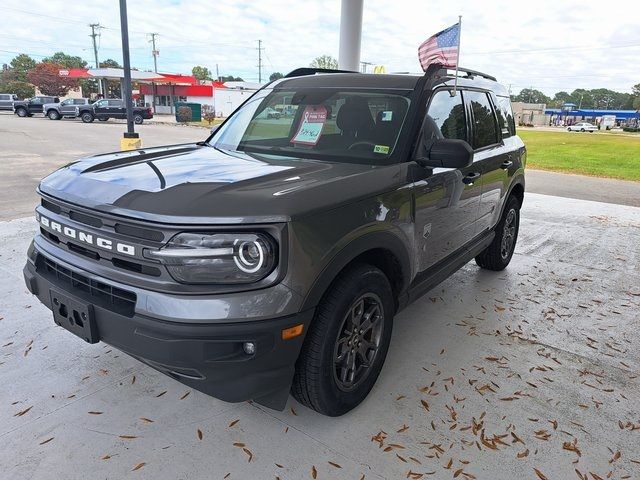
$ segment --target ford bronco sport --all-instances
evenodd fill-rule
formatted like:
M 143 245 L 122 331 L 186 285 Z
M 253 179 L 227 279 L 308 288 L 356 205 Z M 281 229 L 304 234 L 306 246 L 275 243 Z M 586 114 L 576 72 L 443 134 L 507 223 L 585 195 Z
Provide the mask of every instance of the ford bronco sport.
M 515 247 L 524 192 L 525 145 L 516 134 L 507 91 L 490 76 L 469 70 L 458 72 L 457 91 L 453 96 L 454 74 L 431 66 L 425 75 L 372 75 L 299 69 L 257 91 L 204 142 L 98 155 L 73 162 L 43 179 L 38 190 L 42 198 L 35 212 L 40 230 L 29 249 L 24 274 L 28 289 L 53 311 L 54 321 L 91 344 L 102 340 L 195 389 L 232 403 L 250 399 L 273 408 L 284 408 L 289 392 L 301 403 L 329 416 L 342 415 L 364 400 L 380 373 L 390 341 L 394 315 L 472 259 L 482 268 L 498 271 L 509 265 Z M 283 110 L 284 105 L 292 114 L 275 118 L 260 114 L 268 109 Z

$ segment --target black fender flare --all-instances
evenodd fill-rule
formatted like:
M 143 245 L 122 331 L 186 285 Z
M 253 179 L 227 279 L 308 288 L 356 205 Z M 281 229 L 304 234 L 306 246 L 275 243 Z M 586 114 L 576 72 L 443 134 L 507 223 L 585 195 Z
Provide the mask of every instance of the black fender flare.
M 411 271 L 411 263 L 407 247 L 397 235 L 389 231 L 378 231 L 365 234 L 351 241 L 335 254 L 317 277 L 313 285 L 305 297 L 301 311 L 317 306 L 325 293 L 343 269 L 356 258 L 366 252 L 377 249 L 384 249 L 390 251 L 399 262 L 402 279 L 401 285 L 393 290 L 397 292 L 400 302 L 400 297 L 407 289 L 410 283 Z
M 500 218 L 502 217 L 507 201 L 506 201 L 511 195 L 514 189 L 518 185 L 522 187 L 523 191 L 523 197 L 524 199 L 525 183 L 525 178 L 523 174 L 520 174 L 515 177 L 511 184 L 507 193 L 504 198 L 505 199 L 501 207 Z

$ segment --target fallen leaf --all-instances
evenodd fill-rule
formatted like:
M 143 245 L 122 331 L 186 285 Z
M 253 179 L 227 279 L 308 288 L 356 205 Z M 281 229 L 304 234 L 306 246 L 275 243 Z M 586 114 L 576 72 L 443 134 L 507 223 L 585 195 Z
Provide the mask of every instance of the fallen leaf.
M 341 465 L 338 464 L 331 461 L 328 461 L 328 463 L 336 468 L 342 469 Z
M 157 395 L 156 394 L 156 398 L 158 398 L 166 394 L 167 392 L 168 391 L 164 391 L 162 392 Z
M 313 479 L 317 479 L 317 470 L 315 466 L 312 466 L 311 473 L 311 475 Z
M 231 428 L 235 426 L 239 421 L 239 419 L 237 419 L 229 423 L 228 428 Z
M 136 377 L 134 374 L 131 381 L 132 386 L 136 381 Z
M 112 458 L 112 456 L 108 454 L 107 454 L 102 457 L 100 458 L 103 460 L 107 460 L 111 458 Z
M 233 446 L 240 448 L 246 447 L 245 446 L 245 444 L 241 442 L 237 442 L 233 443 Z
M 138 438 L 137 436 L 129 435 L 119 435 L 119 438 L 124 439 L 131 440 L 129 439 L 134 439 Z
M 192 391 L 188 391 L 180 397 L 180 400 L 182 400 L 186 398 L 191 392 Z
M 140 469 L 146 465 L 146 462 L 141 462 L 134 466 L 134 469 L 133 467 L 132 471 L 136 471 Z
M 425 400 L 421 400 L 421 403 L 423 407 L 426 411 L 429 411 L 429 405 Z
M 248 449 L 246 448 L 244 448 L 242 449 L 245 454 L 247 454 L 248 458 L 248 462 L 252 462 L 251 461 L 253 457 L 253 456 L 252 452 Z
M 148 418 L 144 417 L 140 417 L 140 420 L 146 423 L 153 423 L 154 421 Z
M 43 445 L 47 443 L 48 443 L 54 439 L 54 437 L 51 437 L 39 443 L 39 445 Z
M 203 432 L 199 429 L 197 429 L 197 435 L 199 440 L 202 440 L 203 438 Z
M 100 411 L 99 411 L 89 411 L 88 414 L 95 415 L 100 415 L 104 413 Z
M 548 480 L 548 478 L 539 470 L 535 468 L 533 468 L 536 474 L 540 480 Z
M 293 407 L 290 407 L 290 411 L 292 415 L 293 414 L 295 416 L 297 416 L 297 414 Z
M 22 416 L 29 412 L 33 407 L 34 406 L 31 406 L 27 408 L 14 414 L 14 416 Z

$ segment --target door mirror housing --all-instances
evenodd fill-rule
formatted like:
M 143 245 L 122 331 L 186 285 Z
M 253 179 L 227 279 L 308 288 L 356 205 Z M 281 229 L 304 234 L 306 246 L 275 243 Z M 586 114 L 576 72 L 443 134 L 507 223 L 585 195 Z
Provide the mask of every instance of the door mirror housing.
M 420 157 L 415 160 L 420 166 L 434 168 L 438 167 L 449 168 L 463 168 L 469 166 L 473 161 L 473 157 L 474 153 L 472 148 L 466 141 L 457 139 L 439 139 L 434 141 L 429 151 L 428 157 Z

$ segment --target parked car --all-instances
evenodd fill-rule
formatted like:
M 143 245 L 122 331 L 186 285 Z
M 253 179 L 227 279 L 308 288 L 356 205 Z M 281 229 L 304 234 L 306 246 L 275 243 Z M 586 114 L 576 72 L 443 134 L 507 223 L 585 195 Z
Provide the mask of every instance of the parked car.
M 51 103 L 43 105 L 43 114 L 52 120 L 58 120 L 64 117 L 76 117 L 78 106 L 90 105 L 90 100 L 86 98 L 70 98 L 58 103 Z
M 36 96 L 26 100 L 17 100 L 13 102 L 13 107 L 14 113 L 20 117 L 30 117 L 36 114 L 43 114 L 43 106 L 46 104 L 57 103 L 61 102 L 58 97 L 48 96 Z
M 525 146 L 516 133 L 508 91 L 488 75 L 460 68 L 458 74 L 432 65 L 424 75 L 372 75 L 299 69 L 257 91 L 203 142 L 104 154 L 73 161 L 42 180 L 38 189 L 42 200 L 35 213 L 40 228 L 29 248 L 24 273 L 27 288 L 52 311 L 54 322 L 89 343 L 106 342 L 191 387 L 229 402 L 250 400 L 272 408 L 284 408 L 290 391 L 300 403 L 327 415 L 338 416 L 359 405 L 373 388 L 389 348 L 395 314 L 473 259 L 483 269 L 500 272 L 510 263 L 515 248 L 524 193 Z M 296 110 L 277 125 L 260 114 L 289 97 Z M 412 351 L 401 352 L 410 364 Z
M 18 100 L 18 98 L 16 94 L 0 93 L 0 110 L 13 110 L 13 106 L 14 102 Z
M 259 118 L 275 119 L 279 119 L 281 116 L 281 112 L 272 107 L 268 107 L 261 112 L 260 111 Z
M 81 118 L 84 123 L 90 123 L 97 119 L 101 121 L 106 121 L 111 118 L 120 119 L 126 119 L 127 117 L 124 101 L 120 99 L 101 99 L 91 105 L 84 105 L 76 108 L 76 116 Z M 133 119 L 136 124 L 142 124 L 144 119 L 149 119 L 153 118 L 153 111 L 151 107 L 137 107 L 133 106 Z
M 567 130 L 571 132 L 572 131 L 589 132 L 591 133 L 598 130 L 597 126 L 587 122 L 581 122 L 573 125 L 567 126 Z

